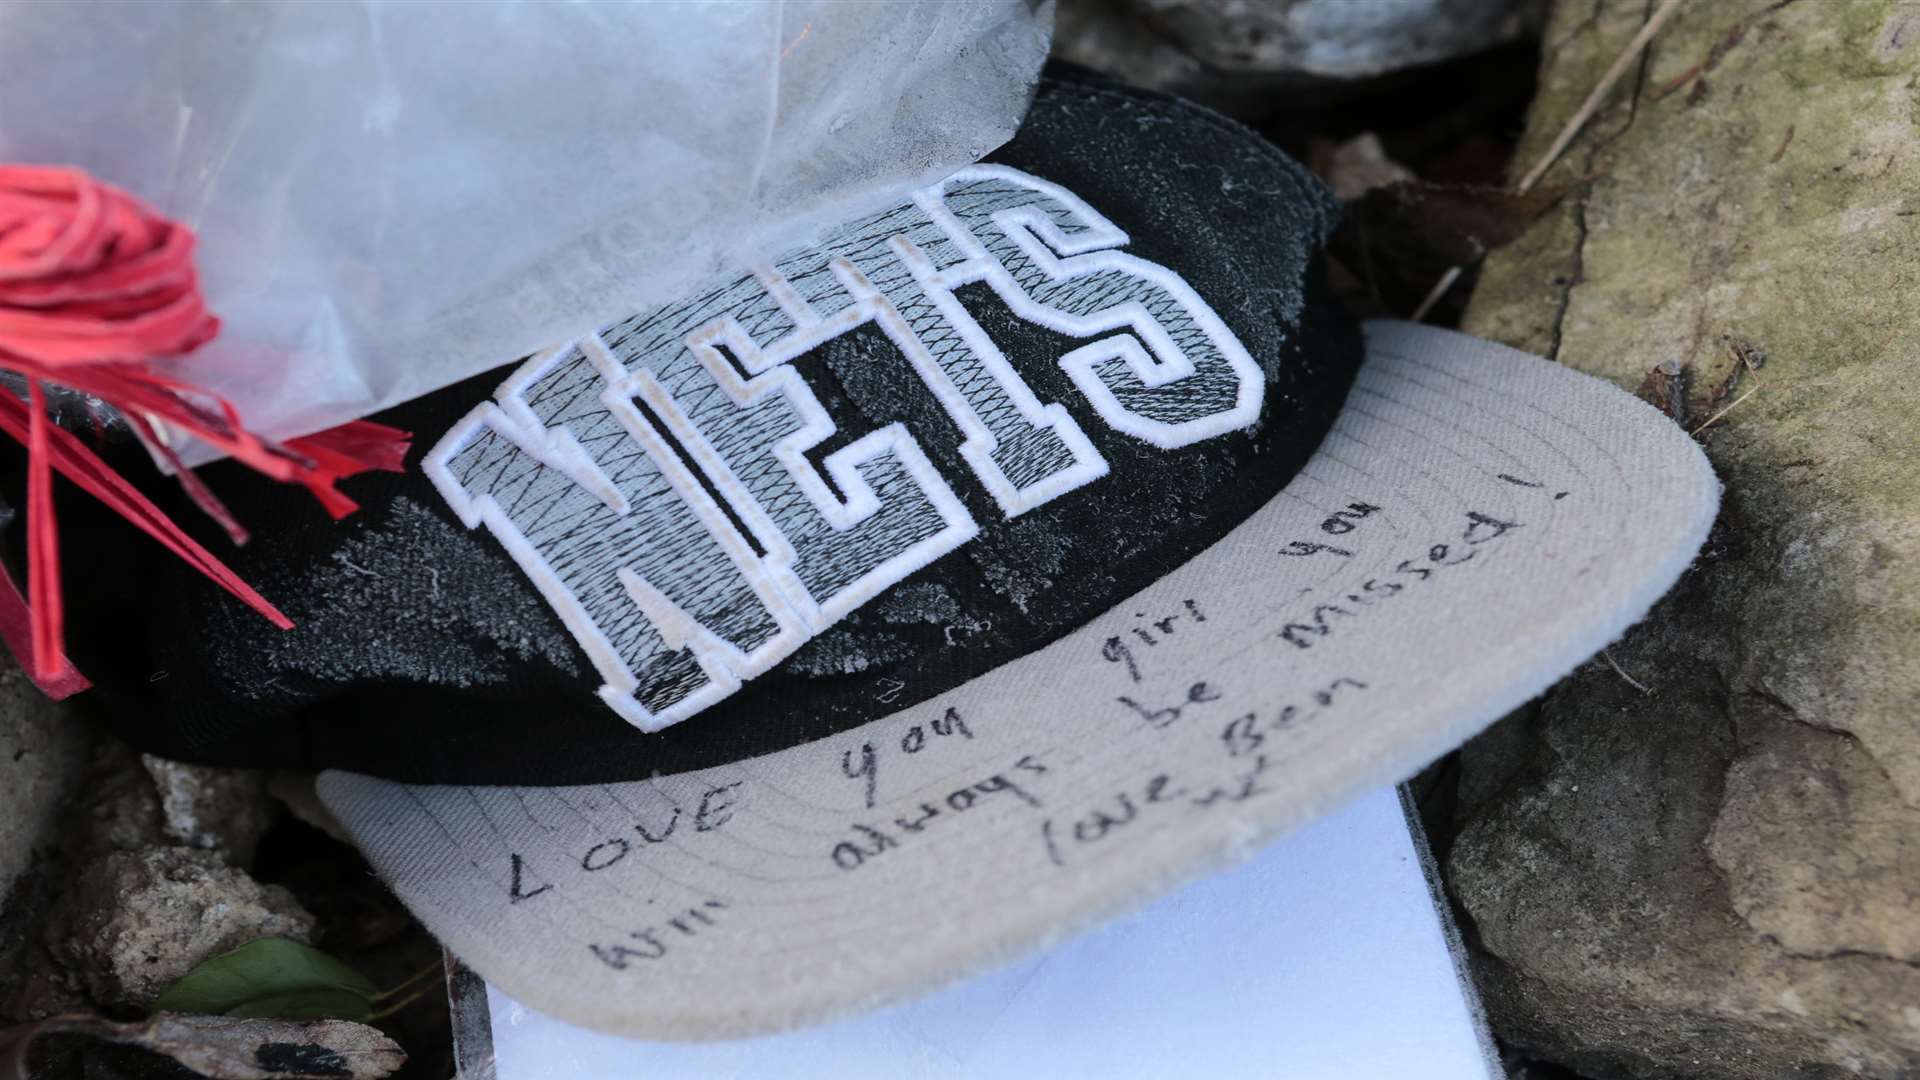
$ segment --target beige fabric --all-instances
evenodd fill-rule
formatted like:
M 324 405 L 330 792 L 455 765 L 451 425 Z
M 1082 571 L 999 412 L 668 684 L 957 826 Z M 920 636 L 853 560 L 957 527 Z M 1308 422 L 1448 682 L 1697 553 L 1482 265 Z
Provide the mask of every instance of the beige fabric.
M 1370 324 L 1370 358 L 1322 451 L 1281 495 L 1200 557 L 1063 640 L 938 697 L 852 732 L 728 767 L 607 786 L 539 789 L 409 787 L 341 772 L 322 777 L 322 796 L 402 897 L 452 950 L 518 1000 L 584 1026 L 657 1038 L 706 1038 L 765 1031 L 900 997 L 1061 935 L 1264 842 L 1367 789 L 1401 779 L 1585 660 L 1642 616 L 1702 544 L 1717 507 L 1718 485 L 1698 447 L 1660 414 L 1607 384 L 1500 346 L 1408 324 Z

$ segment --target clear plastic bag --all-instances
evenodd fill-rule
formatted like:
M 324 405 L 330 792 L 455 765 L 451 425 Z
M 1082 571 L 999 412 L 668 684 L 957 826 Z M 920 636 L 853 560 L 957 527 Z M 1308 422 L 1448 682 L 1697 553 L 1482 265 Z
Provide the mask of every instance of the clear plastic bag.
M 224 332 L 174 369 L 185 379 L 230 397 L 253 430 L 287 438 L 369 414 L 584 331 L 756 249 L 797 239 L 809 224 L 973 161 L 1013 134 L 1048 48 L 1051 0 L 969 0 L 920 4 L 789 0 L 761 3 L 335 2 L 0 3 L 0 161 L 79 165 L 199 231 L 202 280 Z

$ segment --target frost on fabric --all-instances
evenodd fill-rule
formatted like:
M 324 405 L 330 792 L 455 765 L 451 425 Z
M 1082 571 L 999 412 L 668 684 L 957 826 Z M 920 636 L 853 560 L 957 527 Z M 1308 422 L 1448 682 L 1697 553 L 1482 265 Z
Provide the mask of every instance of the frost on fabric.
M 328 681 L 388 679 L 453 687 L 502 684 L 513 664 L 536 660 L 578 675 L 571 642 L 534 592 L 500 589 L 498 583 L 519 572 L 505 558 L 414 501 L 401 496 L 389 503 L 380 522 L 370 522 L 296 582 L 290 566 L 279 581 L 261 580 L 263 593 L 293 599 L 284 608 L 299 629 L 295 634 L 234 635 L 232 648 L 246 650 L 234 666 L 257 673 L 268 691 L 277 680 L 305 676 Z

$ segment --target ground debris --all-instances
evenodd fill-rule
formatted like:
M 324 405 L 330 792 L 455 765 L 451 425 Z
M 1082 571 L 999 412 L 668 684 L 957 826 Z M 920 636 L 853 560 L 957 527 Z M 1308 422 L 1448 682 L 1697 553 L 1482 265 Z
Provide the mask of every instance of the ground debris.
M 1417 306 L 1434 281 L 1453 267 L 1475 266 L 1486 254 L 1513 241 L 1565 196 L 1565 187 L 1542 188 L 1523 193 L 1490 186 L 1440 184 L 1412 179 L 1371 188 L 1348 204 L 1341 225 L 1330 243 L 1330 254 L 1362 279 L 1388 312 L 1405 313 Z
M 1726 416 L 1729 412 L 1761 389 L 1757 373 L 1767 357 L 1763 349 L 1742 338 L 1726 335 L 1723 339 L 1731 363 L 1728 371 L 1707 396 L 1705 408 L 1713 411 L 1707 419 L 1691 430 L 1690 434 L 1697 436 Z M 1743 377 L 1753 375 L 1754 385 L 1738 398 L 1731 398 Z
M 1658 409 L 1680 426 L 1685 427 L 1688 415 L 1687 391 L 1691 376 L 1691 369 L 1677 360 L 1669 358 L 1650 368 L 1634 393 L 1637 397 Z
M 171 1058 L 181 1065 L 213 1080 L 379 1080 L 396 1072 L 407 1060 L 400 1047 L 374 1027 L 342 1020 L 297 1021 L 161 1014 L 144 1021 L 124 1023 L 84 1014 L 61 1015 L 0 1033 L 0 1080 L 30 1080 L 29 1052 L 34 1041 L 44 1035 L 78 1035 L 135 1047 Z
M 1308 167 L 1326 182 L 1336 196 L 1344 202 L 1351 202 L 1376 189 L 1419 179 L 1414 171 L 1390 157 L 1377 133 L 1368 131 L 1339 142 L 1321 138 L 1309 140 Z
M 1714 386 L 1705 403 L 1705 409 L 1718 410 L 1730 400 L 1742 379 L 1748 373 L 1757 373 L 1766 362 L 1766 352 L 1757 345 L 1746 339 L 1732 335 L 1723 335 L 1726 352 L 1732 363 L 1724 377 Z
M 1692 367 L 1674 359 L 1663 360 L 1648 371 L 1635 391 L 1636 396 L 1657 408 L 1682 427 L 1687 427 L 1691 416 L 1704 412 L 1709 414 L 1705 420 L 1689 429 L 1689 434 L 1699 435 L 1760 389 L 1757 373 L 1766 361 L 1766 352 L 1751 341 L 1732 335 L 1723 335 L 1729 367 L 1705 395 L 1696 399 L 1696 375 Z M 1743 379 L 1751 375 L 1755 384 L 1737 398 L 1733 396 Z

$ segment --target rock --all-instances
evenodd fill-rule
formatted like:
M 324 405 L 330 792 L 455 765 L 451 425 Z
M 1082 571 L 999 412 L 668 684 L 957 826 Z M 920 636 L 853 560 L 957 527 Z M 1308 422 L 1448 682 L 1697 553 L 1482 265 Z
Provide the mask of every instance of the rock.
M 72 842 L 84 859 L 113 851 L 135 851 L 154 846 L 181 845 L 218 853 L 230 865 L 249 866 L 259 841 L 279 813 L 263 772 L 190 765 L 141 754 L 114 739 L 100 741 L 87 771 L 85 819 L 76 825 Z
M 309 939 L 316 921 L 283 887 L 258 884 L 241 871 L 228 866 L 213 852 L 181 847 L 153 847 L 142 850 L 110 852 L 81 870 L 59 915 L 49 927 L 49 947 L 83 983 L 92 1000 L 103 1005 L 141 1007 L 200 961 L 264 936 Z
M 1447 881 L 1468 922 L 1478 978 L 1498 1034 L 1539 1057 L 1593 1072 L 1651 1077 L 1920 1076 L 1920 455 L 1920 6 L 1906 0 L 1829 3 L 1726 0 L 1685 5 L 1544 182 L 1573 187 L 1567 200 L 1485 263 L 1463 327 L 1636 388 L 1654 368 L 1677 363 L 1688 415 L 1728 488 L 1724 513 L 1708 552 L 1677 591 L 1609 653 L 1463 751 Z M 1530 166 L 1648 16 L 1645 0 L 1566 0 L 1553 13 L 1537 98 L 1516 163 Z
M 1796 956 L 1823 957 L 1854 953 L 1920 963 L 1920 888 L 1920 811 L 1904 804 L 1885 771 L 1847 736 L 1799 724 L 1777 723 L 1757 729 L 1727 773 L 1720 811 L 1707 837 L 1707 852 L 1725 880 L 1731 906 L 1748 925 Z
M 0 1016 L 23 1019 L 100 1006 L 139 1005 L 200 960 L 262 936 L 307 937 L 315 921 L 283 888 L 259 885 L 235 864 L 250 864 L 259 839 L 278 811 L 267 792 L 265 774 L 181 765 L 142 756 L 112 738 L 97 739 L 91 755 L 73 753 L 84 801 L 77 800 L 48 846 L 49 855 L 14 896 L 21 901 L 0 918 Z
M 167 835 L 157 792 L 139 754 L 114 738 L 102 738 L 95 747 L 87 768 L 84 784 L 86 796 L 77 820 L 69 825 L 67 844 L 79 865 L 117 851 L 136 851 L 173 842 Z
M 9 657 L 0 654 L 0 1024 L 84 1007 L 85 1003 L 46 952 L 42 934 L 50 912 L 59 909 L 68 866 L 72 864 L 98 789 L 90 782 L 94 748 L 108 741 L 96 739 L 94 727 L 70 703 L 50 701 L 36 689 Z M 84 792 L 89 797 L 84 805 L 75 796 Z
M 171 839 L 191 847 L 218 852 L 231 864 L 249 866 L 261 837 L 274 820 L 275 806 L 268 792 L 265 772 L 190 765 L 142 754 L 140 761 L 156 792 L 164 832 Z
M 1054 55 L 1100 70 L 1133 84 L 1206 98 L 1281 85 L 1319 85 L 1363 79 L 1463 56 L 1518 38 L 1537 20 L 1542 0 L 1214 0 L 1061 0 L 1056 21 Z
M 85 765 L 90 729 L 65 705 L 47 700 L 9 659 L 0 656 L 0 661 L 0 746 L 0 910 L 7 906 L 6 898 L 34 858 L 36 848 L 44 844 L 66 798 L 76 787 Z

